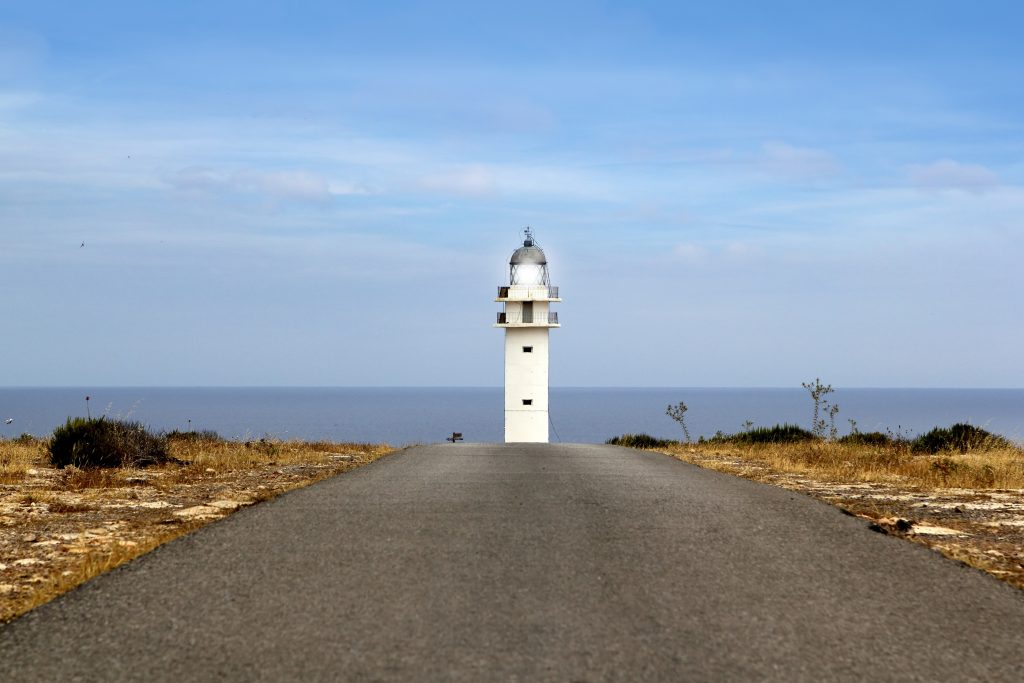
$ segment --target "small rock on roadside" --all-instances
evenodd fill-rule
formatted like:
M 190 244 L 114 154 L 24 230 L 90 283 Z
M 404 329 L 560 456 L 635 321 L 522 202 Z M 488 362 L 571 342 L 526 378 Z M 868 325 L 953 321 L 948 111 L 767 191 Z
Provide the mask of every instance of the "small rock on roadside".
M 173 513 L 176 516 L 186 518 L 198 518 L 219 516 L 224 512 L 221 508 L 205 505 L 198 505 L 178 510 Z
M 350 462 L 354 459 L 352 455 L 348 454 L 335 453 L 331 453 L 327 456 L 334 460 L 346 462 Z
M 965 536 L 970 535 L 965 532 L 958 530 L 944 527 L 928 525 L 916 524 L 912 528 L 911 533 L 919 535 L 944 536 Z
M 210 502 L 208 506 L 224 510 L 233 510 L 242 506 L 251 505 L 250 501 L 222 499 Z
M 158 509 L 172 507 L 172 504 L 166 501 L 160 500 L 155 501 L 146 501 L 138 503 L 137 507 L 152 509 Z

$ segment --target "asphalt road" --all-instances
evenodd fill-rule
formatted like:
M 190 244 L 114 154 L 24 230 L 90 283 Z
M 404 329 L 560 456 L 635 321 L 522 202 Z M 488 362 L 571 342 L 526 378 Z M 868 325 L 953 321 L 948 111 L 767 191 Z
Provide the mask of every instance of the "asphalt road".
M 232 516 L 121 568 L 0 629 L 0 680 L 279 681 L 289 680 L 617 681 L 839 680 L 1024 681 L 1024 594 L 915 545 L 872 532 L 865 523 L 798 494 L 695 468 L 665 456 L 606 446 L 461 444 L 418 447 Z

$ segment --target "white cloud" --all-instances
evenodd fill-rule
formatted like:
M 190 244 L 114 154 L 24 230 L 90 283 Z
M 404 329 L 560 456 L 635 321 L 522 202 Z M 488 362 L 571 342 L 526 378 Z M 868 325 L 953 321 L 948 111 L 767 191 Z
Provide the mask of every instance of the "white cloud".
M 484 195 L 494 193 L 498 187 L 494 172 L 490 168 L 480 165 L 470 165 L 427 175 L 421 178 L 418 184 L 425 189 L 433 191 L 448 192 L 464 195 Z
M 234 183 L 240 190 L 266 194 L 279 198 L 322 201 L 331 198 L 328 181 L 322 176 L 305 171 L 280 171 L 266 172 L 251 170 L 237 172 L 233 177 Z
M 942 159 L 929 164 L 908 166 L 909 181 L 915 186 L 928 188 L 957 189 L 975 192 L 981 192 L 996 187 L 999 183 L 999 178 L 993 171 L 981 165 L 957 162 L 950 159 Z
M 685 263 L 693 265 L 699 264 L 707 260 L 709 253 L 707 249 L 699 245 L 691 243 L 679 243 L 673 249 L 673 254 L 679 260 Z
M 834 156 L 824 150 L 798 147 L 781 142 L 767 142 L 762 145 L 762 152 L 761 163 L 769 173 L 801 178 L 809 178 L 833 175 L 841 169 L 841 165 Z
M 267 171 L 248 169 L 222 171 L 202 166 L 190 166 L 180 170 L 164 178 L 167 184 L 176 189 L 187 192 L 210 193 L 232 193 L 261 194 L 280 199 L 311 201 L 326 201 L 337 195 L 366 194 L 366 190 L 357 185 L 338 182 L 329 182 L 324 176 L 303 170 Z

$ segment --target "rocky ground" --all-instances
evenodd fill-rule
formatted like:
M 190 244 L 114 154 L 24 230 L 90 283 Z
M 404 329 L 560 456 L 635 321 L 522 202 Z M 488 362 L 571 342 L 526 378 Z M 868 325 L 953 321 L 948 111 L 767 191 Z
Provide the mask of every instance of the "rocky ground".
M 176 537 L 245 507 L 369 462 L 389 452 L 390 448 L 337 444 L 337 448 L 291 449 L 287 443 L 269 452 L 250 449 L 252 458 L 198 458 L 190 462 L 143 469 L 81 470 L 72 467 L 61 471 L 45 465 L 42 452 L 23 472 L 7 473 L 0 485 L 0 621 L 7 621 L 96 575 Z
M 940 488 L 878 482 L 855 483 L 832 481 L 780 470 L 735 453 L 682 449 L 670 454 L 688 462 L 806 493 L 869 521 L 874 530 L 923 544 L 949 557 L 985 571 L 1019 588 L 1024 588 L 1024 489 L 990 489 Z

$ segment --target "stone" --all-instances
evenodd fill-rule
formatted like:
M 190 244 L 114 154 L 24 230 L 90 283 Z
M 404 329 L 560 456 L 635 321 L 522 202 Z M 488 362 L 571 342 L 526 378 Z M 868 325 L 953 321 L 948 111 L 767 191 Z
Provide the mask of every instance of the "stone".
M 40 564 L 41 560 L 34 558 L 22 558 L 14 562 L 14 565 L 19 566 L 30 566 Z
M 223 510 L 234 510 L 241 506 L 250 505 L 251 501 L 245 501 L 225 499 L 210 501 L 209 506 Z
M 917 535 L 944 536 L 966 536 L 970 535 L 965 532 L 949 528 L 937 526 L 921 524 L 914 524 L 910 532 Z
M 184 518 L 202 518 L 219 516 L 223 513 L 222 509 L 216 507 L 205 505 L 198 505 L 178 510 L 173 513 L 176 516 Z
M 22 536 L 22 541 L 28 543 L 33 543 L 39 540 L 38 534 L 33 533 L 29 533 Z

